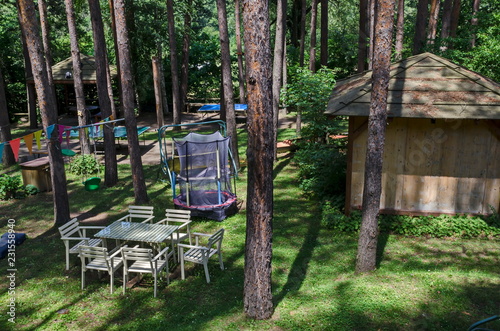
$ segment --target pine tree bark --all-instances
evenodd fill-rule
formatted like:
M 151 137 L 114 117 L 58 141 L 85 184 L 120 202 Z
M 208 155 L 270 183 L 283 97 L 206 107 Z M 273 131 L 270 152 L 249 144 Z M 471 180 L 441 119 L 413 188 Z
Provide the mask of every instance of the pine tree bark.
M 164 125 L 163 106 L 163 101 L 161 88 L 160 73 L 160 61 L 158 57 L 154 56 L 152 59 L 152 64 L 153 80 L 155 99 L 157 123 L 157 127 L 160 128 Z
M 177 49 L 175 33 L 175 25 L 173 4 L 173 0 L 167 0 L 167 14 L 169 37 L 169 43 L 171 66 L 172 88 L 173 117 L 173 124 L 181 124 L 181 111 L 179 101 L 180 96 L 179 87 L 178 60 L 177 62 Z
M 404 34 L 404 0 L 398 0 L 397 17 L 396 31 L 395 54 L 395 60 L 398 61 L 402 59 L 403 44 Z
M 368 13 L 369 4 L 369 0 L 360 0 L 359 15 L 359 25 L 358 48 L 358 59 L 357 72 L 360 73 L 366 70 L 367 66 L 368 54 L 368 48 L 367 50 L 369 36 L 370 36 L 369 30 Z
M 428 0 L 419 0 L 417 7 L 417 16 L 416 21 L 415 32 L 413 40 L 413 54 L 420 54 L 422 51 L 425 39 L 426 33 L 426 22 L 428 15 Z
M 457 31 L 459 22 L 461 5 L 461 0 L 454 0 L 453 4 L 452 11 L 450 26 L 450 36 L 455 39 Z
M 329 34 L 328 25 L 328 0 L 321 0 L 321 22 L 320 20 L 321 31 L 320 42 L 321 46 L 320 51 L 320 62 L 321 66 L 328 67 L 328 32 Z
M 235 0 L 235 32 L 237 52 L 238 71 L 239 91 L 239 100 L 240 104 L 246 104 L 245 81 L 243 60 L 243 53 L 241 39 L 241 29 L 240 6 L 240 0 Z
M 375 43 L 373 63 L 372 84 L 371 102 L 368 129 L 367 148 L 362 208 L 363 214 L 359 237 L 356 265 L 356 272 L 366 272 L 374 270 L 376 266 L 376 257 L 378 233 L 378 216 L 380 208 L 380 197 L 381 193 L 383 157 L 387 116 L 387 102 L 390 66 L 394 0 L 377 0 L 376 10 Z
M 441 36 L 442 39 L 446 39 L 450 37 L 451 19 L 452 16 L 453 0 L 444 0 L 443 7 L 442 19 Z M 443 45 L 444 49 L 447 49 L 446 45 Z
M 189 63 L 189 50 L 190 46 L 191 26 L 191 14 L 190 10 L 192 10 L 192 0 L 188 0 L 187 5 L 188 10 L 184 14 L 184 29 L 182 51 L 181 72 L 180 77 L 181 81 L 180 86 L 180 110 L 186 110 L 187 97 L 188 93 Z M 161 69 L 161 65 L 159 68 Z
M 88 115 L 85 106 L 86 106 L 83 81 L 82 76 L 82 65 L 80 55 L 80 49 L 78 44 L 78 40 L 76 28 L 73 0 L 65 0 L 66 14 L 70 39 L 71 54 L 73 67 L 73 79 L 76 101 L 78 125 L 81 126 L 88 124 Z M 81 148 L 81 152 L 84 154 L 90 154 L 90 148 L 89 139 L 84 129 L 83 128 L 79 130 L 79 140 Z
M 440 0 L 431 0 L 431 4 L 429 16 L 428 29 L 427 40 L 427 44 L 431 45 L 434 44 L 436 36 L 437 30 L 437 25 L 439 13 L 440 4 Z
M 45 0 L 38 0 L 38 7 L 39 11 L 40 23 L 42 42 L 47 69 L 49 84 L 52 88 L 52 92 L 56 101 L 56 108 L 58 107 L 57 103 L 55 86 L 53 80 L 52 67 L 53 63 L 53 59 L 51 51 L 50 38 L 49 40 L 50 31 L 50 27 L 47 18 L 47 5 Z
M 110 98 L 108 87 L 108 82 L 109 76 L 107 68 L 108 67 L 106 46 L 104 34 L 104 29 L 99 0 L 88 0 L 92 26 L 93 35 L 96 70 L 96 80 L 100 111 L 103 118 L 108 118 L 113 115 L 112 106 L 112 97 Z M 114 186 L 118 181 L 117 159 L 114 132 L 113 127 L 108 125 L 104 125 L 103 134 L 104 132 L 105 172 L 105 184 L 108 188 Z
M 301 10 L 300 15 L 300 38 L 299 59 L 299 64 L 302 68 L 304 66 L 305 48 L 306 25 L 307 5 L 307 1 L 305 0 L 301 0 L 300 5 Z
M 11 131 L 10 122 L 7 104 L 5 92 L 5 85 L 3 75 L 0 66 L 0 141 L 3 142 L 10 141 L 12 138 Z M 5 167 L 8 167 L 16 163 L 12 150 L 7 143 L 4 147 L 2 162 Z
M 46 131 L 49 126 L 57 124 L 57 110 L 55 106 L 55 99 L 49 82 L 38 29 L 35 7 L 33 0 L 17 0 L 21 26 L 26 42 L 30 58 L 33 74 L 43 126 Z M 69 207 L 69 201 L 67 191 L 67 185 L 64 164 L 57 132 L 59 130 L 54 130 L 52 136 L 48 138 L 48 148 L 51 178 L 51 182 L 53 191 L 54 213 L 55 225 L 65 224 L 70 218 Z
M 117 37 L 116 22 L 114 4 L 113 0 L 108 0 L 108 4 L 110 12 L 110 18 L 111 28 L 113 36 L 113 42 L 115 54 L 116 63 L 118 64 L 120 63 Z M 114 115 L 115 118 L 118 118 L 119 115 L 123 113 L 122 108 L 123 102 L 122 98 L 121 83 L 119 78 L 117 82 L 118 92 L 118 97 L 119 107 Z M 121 77 L 120 68 L 119 64 L 116 67 L 117 72 L 117 76 Z
M 476 47 L 475 46 L 476 40 L 476 31 L 478 23 L 478 17 L 477 17 L 479 10 L 480 4 L 480 0 L 473 0 L 473 8 L 472 15 L 471 24 L 473 28 L 473 32 L 471 38 L 471 43 L 470 41 L 471 47 L 472 48 Z
M 117 41 L 119 54 L 120 78 L 122 90 L 123 109 L 126 129 L 128 140 L 128 148 L 133 180 L 135 201 L 136 204 L 146 204 L 149 200 L 146 188 L 137 130 L 137 124 L 134 111 L 134 90 L 133 83 L 129 38 L 126 23 L 126 16 L 124 0 L 114 0 L 114 4 L 116 23 Z
M 282 76 L 284 57 L 285 40 L 286 30 L 286 16 L 287 0 L 278 0 L 277 3 L 276 26 L 274 50 L 273 65 L 272 93 L 273 97 L 273 117 L 274 141 L 277 141 L 278 126 L 279 118 L 279 110 L 280 92 L 282 85 Z M 274 144 L 274 150 L 273 152 L 275 161 L 277 158 L 276 144 Z
M 310 36 L 309 69 L 312 72 L 316 72 L 316 43 L 317 37 L 316 39 L 317 21 L 317 14 L 318 0 L 312 0 L 311 7 L 311 17 Z
M 368 15 L 370 21 L 369 24 L 369 36 L 368 57 L 368 69 L 371 70 L 373 65 L 374 48 L 375 36 L 375 6 L 376 0 L 369 0 L 368 7 L 369 11 L 367 15 Z
M 245 249 L 244 286 L 244 310 L 247 316 L 256 319 L 266 319 L 272 317 L 273 309 L 271 283 L 273 197 L 273 143 L 274 145 L 272 106 L 272 71 L 269 22 L 269 9 L 267 0 L 243 0 L 243 23 L 246 28 L 244 39 L 246 54 L 246 74 L 248 94 L 248 113 L 247 120 L 248 138 L 247 159 L 248 163 L 247 212 L 247 225 Z
M 223 105 L 221 105 L 225 110 L 225 119 L 229 136 L 231 140 L 231 146 L 230 146 L 234 161 L 237 169 L 239 169 L 238 140 L 236 126 L 236 120 L 234 102 L 234 97 L 231 70 L 231 64 L 227 18 L 226 1 L 224 0 L 217 0 L 217 6 L 219 29 L 219 37 L 221 49 L 221 61 L 223 93 Z

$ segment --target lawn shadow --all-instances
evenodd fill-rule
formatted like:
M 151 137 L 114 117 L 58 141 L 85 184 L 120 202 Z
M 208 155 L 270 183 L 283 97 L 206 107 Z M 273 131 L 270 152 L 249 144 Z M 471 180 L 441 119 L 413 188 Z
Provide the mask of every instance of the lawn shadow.
M 378 269 L 384 257 L 384 252 L 389 238 L 389 234 L 387 233 L 380 233 L 378 237 L 377 245 L 376 262 L 376 268 Z
M 301 246 L 292 264 L 288 275 L 287 282 L 283 285 L 281 290 L 278 294 L 274 295 L 273 302 L 275 308 L 285 297 L 289 293 L 300 289 L 307 275 L 307 270 L 315 249 L 318 244 L 318 238 L 321 226 L 319 217 L 310 217 L 306 220 L 304 220 L 307 224 L 308 228 Z
M 273 171 L 273 180 L 276 179 L 276 178 L 285 167 L 290 163 L 293 158 L 293 153 L 288 153 L 279 158 L 277 163 Z

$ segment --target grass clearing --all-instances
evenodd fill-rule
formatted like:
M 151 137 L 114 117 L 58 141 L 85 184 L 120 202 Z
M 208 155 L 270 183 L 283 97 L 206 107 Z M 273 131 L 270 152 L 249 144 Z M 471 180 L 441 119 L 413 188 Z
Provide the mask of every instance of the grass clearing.
M 354 272 L 358 236 L 341 233 L 322 227 L 319 204 L 304 197 L 297 183 L 295 166 L 288 154 L 282 154 L 275 166 L 275 182 L 273 256 L 273 270 L 272 275 L 275 312 L 271 320 L 255 321 L 246 318 L 243 312 L 243 284 L 245 229 L 245 204 L 239 213 L 221 222 L 195 220 L 193 231 L 213 232 L 220 227 L 226 228 L 223 250 L 225 270 L 221 272 L 214 258 L 209 267 L 212 283 L 206 284 L 202 266 L 187 265 L 187 280 L 180 280 L 180 267 L 171 265 L 171 284 L 160 280 L 158 298 L 153 298 L 153 282 L 149 275 L 138 285 L 121 294 L 121 278 L 115 278 L 115 294 L 109 294 L 109 277 L 88 276 L 86 289 L 80 291 L 80 267 L 78 258 L 72 254 L 70 271 L 65 271 L 64 247 L 57 230 L 52 224 L 53 208 L 50 193 L 43 193 L 21 200 L 0 201 L 0 232 L 7 232 L 7 218 L 16 219 L 16 231 L 28 233 L 29 240 L 16 248 L 16 325 L 11 324 L 3 312 L 0 321 L 0 330 L 271 330 L 409 329 L 444 330 L 465 329 L 476 321 L 500 313 L 500 244 L 499 240 L 413 238 L 380 234 L 378 271 L 358 276 Z M 119 165 L 119 184 L 112 188 L 103 188 L 90 194 L 84 190 L 81 178 L 68 174 L 71 212 L 88 216 L 107 215 L 103 222 L 108 223 L 126 213 L 126 206 L 133 203 L 133 191 L 129 166 Z M 157 218 L 161 217 L 163 209 L 173 207 L 170 190 L 165 183 L 156 180 L 158 166 L 144 166 L 147 188 Z M 237 180 L 237 193 L 240 201 L 246 201 L 246 174 L 244 170 Z M 8 282 L 0 282 L 0 301 L 6 304 L 9 299 Z M 7 259 L 0 261 L 1 274 L 6 275 Z M 500 329 L 498 320 L 487 327 Z M 246 143 L 243 136 L 239 146 L 243 149 Z

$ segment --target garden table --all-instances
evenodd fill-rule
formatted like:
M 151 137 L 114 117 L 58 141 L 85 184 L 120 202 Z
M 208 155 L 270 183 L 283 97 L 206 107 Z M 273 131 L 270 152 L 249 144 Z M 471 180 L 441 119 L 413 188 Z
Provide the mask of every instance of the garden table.
M 106 244 L 106 239 L 114 239 L 118 241 L 134 241 L 148 243 L 159 248 L 160 244 L 170 237 L 171 239 L 174 232 L 178 231 L 179 226 L 173 225 L 142 223 L 119 221 L 115 221 L 94 235 L 97 237 L 103 239 L 105 246 Z M 174 250 L 174 240 L 170 240 L 172 245 L 171 249 Z

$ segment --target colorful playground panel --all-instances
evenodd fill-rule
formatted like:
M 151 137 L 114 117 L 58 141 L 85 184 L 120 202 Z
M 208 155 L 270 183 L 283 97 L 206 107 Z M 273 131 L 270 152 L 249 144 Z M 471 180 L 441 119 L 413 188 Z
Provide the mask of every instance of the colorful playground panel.
M 220 110 L 220 104 L 207 104 L 205 105 L 204 105 L 198 109 L 198 112 L 219 112 Z M 247 104 L 234 104 L 235 110 L 236 111 L 246 111 L 247 109 Z

